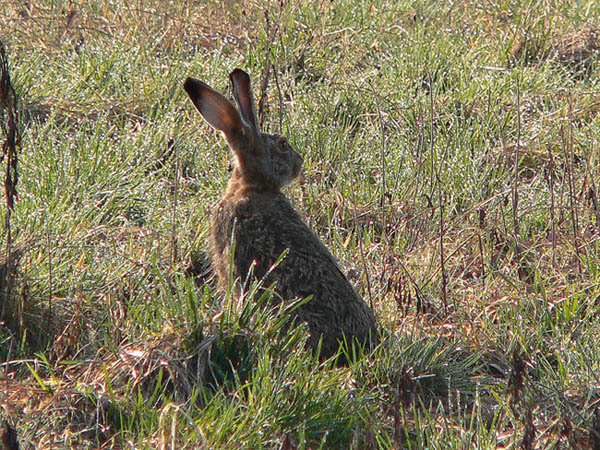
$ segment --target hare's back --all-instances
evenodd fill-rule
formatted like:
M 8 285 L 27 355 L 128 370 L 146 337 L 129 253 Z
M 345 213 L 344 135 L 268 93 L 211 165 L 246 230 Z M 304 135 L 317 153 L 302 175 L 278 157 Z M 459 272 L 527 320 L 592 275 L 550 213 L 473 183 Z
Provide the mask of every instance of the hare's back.
M 284 300 L 312 296 L 312 300 L 305 304 L 298 312 L 299 319 L 308 321 L 310 328 L 318 334 L 325 334 L 337 329 L 340 333 L 366 335 L 375 328 L 375 318 L 363 300 L 356 292 L 340 269 L 334 257 L 316 235 L 306 224 L 282 194 L 268 196 L 251 196 L 244 205 L 237 205 L 235 217 L 236 223 L 234 235 L 236 243 L 235 256 L 236 276 L 245 277 L 254 261 L 254 275 L 265 280 L 266 285 L 277 282 L 277 292 Z M 288 252 L 275 268 L 272 268 L 284 251 Z
M 239 202 L 236 206 L 232 218 L 235 222 L 235 230 L 234 234 L 236 243 L 235 258 L 241 272 L 249 269 L 251 262 L 255 263 L 254 274 L 261 278 L 270 270 L 277 273 L 277 280 L 280 288 L 287 284 L 297 286 L 298 290 L 311 289 L 321 284 L 329 284 L 333 281 L 350 286 L 339 268 L 335 259 L 318 237 L 307 225 L 282 193 L 250 195 L 245 202 Z M 272 267 L 286 250 L 286 255 L 273 271 Z M 328 283 L 322 283 L 326 278 Z

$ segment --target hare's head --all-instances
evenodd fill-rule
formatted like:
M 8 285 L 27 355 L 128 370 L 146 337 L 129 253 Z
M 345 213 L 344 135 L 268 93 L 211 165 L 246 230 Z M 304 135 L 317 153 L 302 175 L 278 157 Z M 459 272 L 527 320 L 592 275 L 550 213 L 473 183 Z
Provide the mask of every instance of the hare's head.
M 259 129 L 254 107 L 249 75 L 236 68 L 230 75 L 234 96 L 239 106 L 239 112 L 228 99 L 201 81 L 188 77 L 184 84 L 185 90 L 206 121 L 214 128 L 223 132 L 236 158 L 233 176 L 255 189 L 261 191 L 278 190 L 298 176 L 304 159 L 289 145 L 285 137 L 263 133 Z

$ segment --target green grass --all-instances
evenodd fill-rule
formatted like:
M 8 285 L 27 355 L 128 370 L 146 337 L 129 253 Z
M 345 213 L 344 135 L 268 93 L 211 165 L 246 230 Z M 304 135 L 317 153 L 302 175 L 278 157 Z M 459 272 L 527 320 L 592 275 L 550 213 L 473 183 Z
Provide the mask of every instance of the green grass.
M 252 2 L 244 8 L 238 2 L 74 2 L 38 0 L 26 3 L 8 0 L 0 5 L 0 37 L 9 55 L 11 79 L 20 102 L 19 198 L 11 217 L 13 241 L 24 245 L 0 334 L 1 412 L 16 428 L 22 448 L 326 448 L 594 448 L 600 445 L 598 403 L 600 284 L 598 232 L 600 163 L 597 146 L 600 134 L 598 10 L 594 2 L 504 1 L 493 3 L 371 0 Z M 338 259 L 365 299 L 372 301 L 385 338 L 375 352 L 344 369 L 316 361 L 303 350 L 304 329 L 281 335 L 282 314 L 255 307 L 269 298 L 222 296 L 202 273 L 206 261 L 209 214 L 228 181 L 229 152 L 223 139 L 205 124 L 182 90 L 183 79 L 191 75 L 226 93 L 228 73 L 237 66 L 251 73 L 257 100 L 266 63 L 273 65 L 266 91 L 264 129 L 283 133 L 305 158 L 304 179 L 285 192 Z

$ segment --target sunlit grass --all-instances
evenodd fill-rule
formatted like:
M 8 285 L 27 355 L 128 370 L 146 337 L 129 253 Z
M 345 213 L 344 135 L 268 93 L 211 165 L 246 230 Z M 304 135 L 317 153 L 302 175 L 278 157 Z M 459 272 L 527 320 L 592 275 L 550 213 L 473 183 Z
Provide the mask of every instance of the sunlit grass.
M 597 9 L 593 2 L 507 2 L 485 3 L 355 1 L 209 2 L 69 2 L 40 0 L 26 3 L 11 1 L 0 4 L 0 37 L 9 52 L 11 78 L 20 101 L 22 144 L 19 160 L 19 198 L 12 216 L 13 241 L 23 244 L 17 280 L 0 337 L 3 381 L 1 414 L 16 426 L 22 448 L 509 448 L 590 448 L 598 445 L 599 323 L 599 129 Z M 272 65 L 265 92 L 264 128 L 285 134 L 305 159 L 303 179 L 285 192 L 334 254 L 365 299 L 372 302 L 385 338 L 375 352 L 345 369 L 319 363 L 303 349 L 303 329 L 281 336 L 281 315 L 254 307 L 261 294 L 240 301 L 220 292 L 205 274 L 209 215 L 228 179 L 229 152 L 223 139 L 203 122 L 181 89 L 184 78 L 192 75 L 227 94 L 228 72 L 239 66 L 252 75 L 256 100 L 261 97 L 266 64 Z

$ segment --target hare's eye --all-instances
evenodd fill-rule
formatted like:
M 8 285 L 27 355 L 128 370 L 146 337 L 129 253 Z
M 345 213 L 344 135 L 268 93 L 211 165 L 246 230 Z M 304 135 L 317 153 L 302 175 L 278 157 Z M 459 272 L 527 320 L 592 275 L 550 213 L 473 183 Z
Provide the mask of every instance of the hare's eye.
M 287 150 L 287 142 L 284 140 L 280 140 L 278 144 L 278 150 L 281 152 L 283 152 Z

